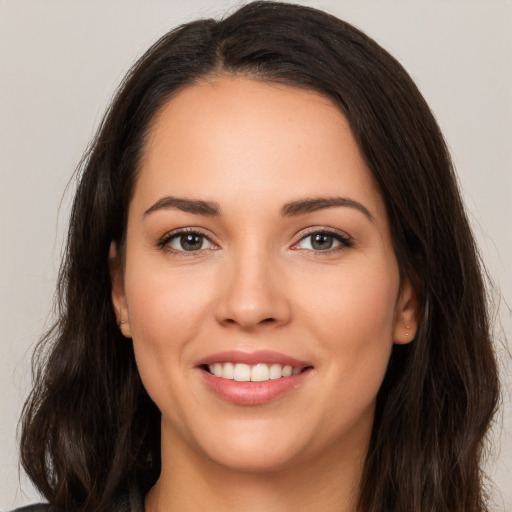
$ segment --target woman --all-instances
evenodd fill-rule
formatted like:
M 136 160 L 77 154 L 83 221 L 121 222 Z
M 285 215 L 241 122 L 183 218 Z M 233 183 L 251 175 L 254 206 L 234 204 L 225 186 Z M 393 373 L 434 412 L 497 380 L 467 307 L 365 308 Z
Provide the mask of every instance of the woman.
M 342 21 L 314 9 L 271 2 L 256 2 L 243 7 L 223 21 L 201 20 L 172 31 L 155 44 L 132 69 L 111 106 L 84 162 L 71 217 L 67 251 L 60 277 L 61 315 L 43 342 L 52 344 L 24 411 L 21 450 L 25 470 L 55 510 L 211 510 L 486 511 L 480 463 L 484 437 L 494 413 L 498 396 L 498 380 L 489 332 L 481 270 L 443 138 L 424 100 L 402 67 L 372 40 Z

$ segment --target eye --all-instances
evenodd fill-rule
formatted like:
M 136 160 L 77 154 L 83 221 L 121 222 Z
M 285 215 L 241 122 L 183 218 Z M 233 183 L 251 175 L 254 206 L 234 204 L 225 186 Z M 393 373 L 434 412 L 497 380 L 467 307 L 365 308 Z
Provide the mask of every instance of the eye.
M 171 250 L 183 252 L 193 252 L 208 249 L 215 249 L 216 247 L 204 234 L 197 232 L 184 232 L 182 231 L 167 237 L 160 243 L 161 246 Z
M 338 248 L 349 247 L 352 245 L 349 238 L 327 231 L 317 231 L 309 234 L 301 238 L 298 243 L 291 248 L 295 249 L 299 249 L 317 251 L 327 251 Z

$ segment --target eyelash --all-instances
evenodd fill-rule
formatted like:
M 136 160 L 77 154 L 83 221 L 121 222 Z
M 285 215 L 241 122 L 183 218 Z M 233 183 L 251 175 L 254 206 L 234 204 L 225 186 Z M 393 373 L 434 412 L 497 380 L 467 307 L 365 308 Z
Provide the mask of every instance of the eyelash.
M 292 249 L 295 250 L 307 251 L 319 256 L 330 254 L 350 248 L 354 245 L 353 241 L 349 236 L 344 235 L 337 231 L 325 228 L 321 229 L 317 228 L 302 234 L 298 241 L 293 244 Z M 190 234 L 199 235 L 215 246 L 214 242 L 205 234 L 196 228 L 184 228 L 165 234 L 157 243 L 158 248 L 164 251 L 182 256 L 196 255 L 207 249 L 201 249 L 193 251 L 179 250 L 170 247 L 169 243 L 173 240 L 185 234 Z M 323 250 L 293 248 L 312 235 L 326 235 L 334 238 L 341 245 Z
M 292 248 L 298 245 L 302 241 L 314 235 L 326 235 L 332 237 L 341 244 L 335 247 L 323 250 L 303 249 L 298 248 L 293 250 L 307 251 L 317 256 L 330 255 L 354 246 L 353 240 L 347 235 L 336 230 L 325 228 L 312 228 L 312 229 L 302 234 L 299 240 L 293 244 Z
M 213 245 L 215 245 L 213 241 L 205 234 L 196 228 L 181 228 L 181 229 L 166 234 L 157 242 L 157 246 L 163 251 L 182 256 L 196 255 L 205 250 L 206 249 L 201 249 L 193 251 L 178 250 L 173 248 L 169 245 L 171 241 L 180 237 L 186 234 L 190 234 L 197 235 L 201 236 Z

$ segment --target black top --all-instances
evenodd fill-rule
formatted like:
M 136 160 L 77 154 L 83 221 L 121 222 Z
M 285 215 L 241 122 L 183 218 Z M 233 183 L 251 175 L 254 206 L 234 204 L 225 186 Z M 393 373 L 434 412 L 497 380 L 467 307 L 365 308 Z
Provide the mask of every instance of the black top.
M 143 497 L 141 492 L 137 489 L 133 489 L 130 493 L 120 496 L 113 501 L 111 512 L 144 512 Z M 48 504 L 39 503 L 19 508 L 10 512 L 52 512 L 52 507 Z
M 49 511 L 49 507 L 50 508 L 48 504 L 35 504 L 31 505 L 19 508 L 11 512 L 45 512 Z

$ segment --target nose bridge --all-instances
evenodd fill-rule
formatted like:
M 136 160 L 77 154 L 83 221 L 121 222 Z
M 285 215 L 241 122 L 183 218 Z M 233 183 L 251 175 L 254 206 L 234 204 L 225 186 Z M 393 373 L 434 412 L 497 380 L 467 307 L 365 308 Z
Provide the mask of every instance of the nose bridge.
M 231 251 L 226 260 L 222 280 L 221 291 L 216 312 L 218 321 L 224 324 L 235 324 L 244 329 L 251 329 L 264 324 L 283 325 L 289 321 L 290 315 L 290 308 L 277 256 L 263 244 L 252 238 Z

